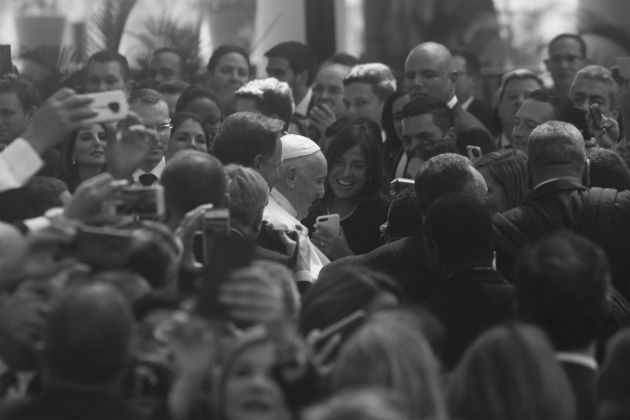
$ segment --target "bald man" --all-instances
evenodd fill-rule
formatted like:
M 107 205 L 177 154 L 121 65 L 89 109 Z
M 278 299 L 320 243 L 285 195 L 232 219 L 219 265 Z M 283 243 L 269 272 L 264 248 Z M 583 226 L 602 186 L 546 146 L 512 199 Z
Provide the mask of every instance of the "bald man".
M 431 96 L 446 102 L 453 114 L 458 143 L 468 145 L 467 138 L 475 139 L 474 143 L 479 144 L 479 136 L 487 136 L 487 143 L 492 143 L 492 137 L 486 127 L 475 117 L 461 106 L 455 94 L 455 82 L 457 78 L 457 73 L 452 54 L 444 45 L 432 42 L 428 42 L 417 45 L 409 54 L 405 63 L 405 76 L 411 100 L 421 96 Z

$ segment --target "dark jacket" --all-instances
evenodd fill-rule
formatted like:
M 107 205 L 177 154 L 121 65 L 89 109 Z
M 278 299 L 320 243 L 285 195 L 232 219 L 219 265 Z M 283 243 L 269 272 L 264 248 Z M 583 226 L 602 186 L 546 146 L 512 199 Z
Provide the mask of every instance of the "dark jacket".
M 585 235 L 603 248 L 610 262 L 613 284 L 627 300 L 630 299 L 630 191 L 619 192 L 615 190 L 585 187 L 576 181 L 565 179 L 558 179 L 542 185 L 531 192 L 521 206 L 493 216 L 494 233 L 499 267 L 508 279 L 512 274 L 513 264 L 524 247 L 537 241 L 547 235 L 560 230 L 569 230 Z
M 447 368 L 452 368 L 457 362 L 471 343 L 483 332 L 487 329 L 514 317 L 514 287 L 508 283 L 498 271 L 485 268 L 473 268 L 460 271 L 440 279 L 435 288 L 433 296 L 423 302 L 422 306 L 435 315 L 444 325 L 446 332 L 443 354 L 443 362 Z
M 75 419 L 80 420 L 104 420 L 109 419 L 114 420 L 123 419 L 128 420 L 143 419 L 141 415 L 135 411 L 120 397 L 112 393 L 71 389 L 63 387 L 47 387 L 41 395 L 33 398 L 28 398 L 7 402 L 0 403 L 0 420 L 28 420 L 32 419 L 67 420 Z

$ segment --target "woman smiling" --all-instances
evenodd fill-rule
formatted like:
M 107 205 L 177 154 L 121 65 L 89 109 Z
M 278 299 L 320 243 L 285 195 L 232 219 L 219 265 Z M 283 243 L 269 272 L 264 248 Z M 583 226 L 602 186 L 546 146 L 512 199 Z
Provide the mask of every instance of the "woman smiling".
M 328 171 L 325 194 L 322 200 L 311 209 L 311 213 L 303 222 L 308 228 L 313 227 L 318 216 L 328 214 L 339 214 L 341 228 L 337 236 L 323 229 L 316 229 L 312 237 L 315 245 L 330 258 L 334 259 L 349 255 L 369 252 L 379 245 L 380 226 L 387 218 L 388 201 L 380 194 L 383 183 L 382 146 L 380 130 L 377 124 L 361 116 L 351 121 L 336 134 L 326 152 Z

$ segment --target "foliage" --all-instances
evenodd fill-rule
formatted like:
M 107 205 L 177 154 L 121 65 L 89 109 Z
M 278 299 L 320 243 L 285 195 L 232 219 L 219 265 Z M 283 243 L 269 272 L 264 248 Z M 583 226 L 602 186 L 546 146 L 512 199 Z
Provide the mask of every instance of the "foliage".
M 87 27 L 85 51 L 87 56 L 104 49 L 108 49 L 114 51 L 118 51 L 128 18 L 135 5 L 138 0 L 104 0 L 96 11 L 91 16 L 86 26 Z

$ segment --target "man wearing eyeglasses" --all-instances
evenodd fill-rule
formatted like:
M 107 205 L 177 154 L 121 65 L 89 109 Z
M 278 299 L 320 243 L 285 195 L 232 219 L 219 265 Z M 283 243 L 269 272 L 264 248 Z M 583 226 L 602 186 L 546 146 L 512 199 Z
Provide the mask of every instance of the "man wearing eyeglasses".
M 161 176 L 165 165 L 165 153 L 168 147 L 171 129 L 169 117 L 168 105 L 157 91 L 150 89 L 141 89 L 133 92 L 129 98 L 130 110 L 140 116 L 144 121 L 146 128 L 154 130 L 156 135 L 152 140 L 152 145 L 151 150 L 139 168 L 133 173 L 133 180 L 147 186 L 157 183 Z
M 567 95 L 573 79 L 578 70 L 586 65 L 586 45 L 584 41 L 580 36 L 575 34 L 563 33 L 552 39 L 548 45 L 548 58 L 545 62 L 547 69 L 552 77 L 555 89 Z

